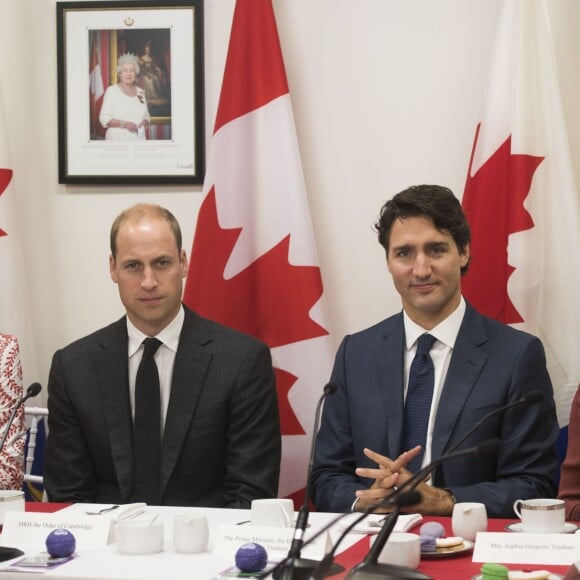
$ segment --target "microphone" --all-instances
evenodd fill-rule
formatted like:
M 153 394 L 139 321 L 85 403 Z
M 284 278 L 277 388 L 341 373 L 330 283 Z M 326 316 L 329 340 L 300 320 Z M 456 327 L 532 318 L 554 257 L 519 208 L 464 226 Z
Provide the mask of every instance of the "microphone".
M 527 406 L 541 402 L 544 397 L 542 392 L 538 390 L 535 390 L 528 393 L 517 400 L 505 405 L 492 410 L 485 415 L 478 421 L 474 425 L 466 434 L 462 437 L 449 449 L 449 454 L 457 449 L 475 432 L 489 419 L 494 416 L 516 407 L 521 406 Z
M 284 561 L 284 565 L 277 568 L 273 575 L 276 580 L 296 580 L 309 577 L 312 570 L 318 566 L 319 562 L 314 560 L 301 558 L 301 550 L 304 544 L 304 537 L 308 522 L 309 514 L 309 505 L 311 490 L 311 484 L 315 447 L 315 440 L 319 427 L 322 404 L 327 396 L 334 394 L 338 388 L 336 383 L 329 382 L 325 386 L 316 406 L 313 432 L 312 436 L 304 499 L 303 503 L 299 511 L 291 544 L 288 554 Z M 345 569 L 337 564 L 330 573 L 335 574 Z
M 42 388 L 40 384 L 36 382 L 30 385 L 27 390 L 26 393 L 21 396 L 14 407 L 10 416 L 5 426 L 5 430 L 0 443 L 0 453 L 2 452 L 10 429 L 15 419 L 18 409 L 30 398 L 37 396 L 40 392 Z M 0 546 L 0 562 L 1 562 L 15 558 L 24 554 L 24 552 L 18 549 L 4 546 Z
M 383 573 L 389 572 L 378 568 L 384 565 L 377 564 L 376 560 L 393 529 L 401 507 L 412 505 L 420 501 L 420 492 L 414 492 L 414 488 L 424 479 L 439 465 L 444 462 L 455 458 L 472 455 L 493 455 L 501 444 L 497 438 L 466 449 L 445 454 L 436 459 L 416 473 L 390 494 L 377 503 L 372 505 L 368 508 L 346 528 L 334 546 L 330 558 L 332 558 L 339 544 L 349 531 L 375 510 L 395 504 L 396 508 L 396 517 L 389 521 L 389 525 L 384 524 L 375 541 L 371 550 L 363 562 L 352 569 L 347 578 L 351 578 L 350 573 L 356 573 L 360 579 L 383 578 Z M 401 578 L 411 578 L 419 580 L 427 580 L 431 578 L 409 568 L 405 573 L 415 575 L 399 576 Z M 328 525 L 331 526 L 347 514 L 341 514 Z M 321 578 L 317 569 L 313 577 Z M 316 539 L 316 533 L 309 541 Z M 323 559 L 322 563 L 328 564 Z M 367 566 L 363 571 L 362 566 Z M 369 561 L 370 557 L 375 561 Z
M 30 398 L 37 396 L 40 392 L 42 388 L 38 381 L 29 386 L 25 394 L 20 397 L 17 403 L 14 407 L 10 416 L 6 424 L 2 439 L 0 443 L 0 454 L 3 449 L 10 429 L 15 419 L 18 409 Z

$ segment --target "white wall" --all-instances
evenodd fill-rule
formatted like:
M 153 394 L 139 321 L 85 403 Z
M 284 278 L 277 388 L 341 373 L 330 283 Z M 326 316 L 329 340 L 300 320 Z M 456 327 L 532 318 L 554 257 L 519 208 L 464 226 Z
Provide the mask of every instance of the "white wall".
M 379 320 L 401 307 L 385 267 L 383 251 L 376 241 L 371 225 L 386 198 L 411 184 L 428 182 L 448 185 L 461 197 L 478 114 L 483 104 L 490 55 L 502 0 L 273 0 L 289 81 L 335 343 L 346 333 Z M 57 184 L 56 0 L 1 0 L 0 13 L 0 88 L 6 111 L 21 229 L 26 236 L 25 250 L 35 323 L 40 382 L 46 383 L 51 356 L 56 349 L 120 316 L 123 311 L 108 273 L 108 231 L 117 212 L 139 201 L 158 202 L 173 210 L 183 226 L 185 247 L 189 251 L 202 191 L 200 187 L 66 186 Z M 548 0 L 556 44 L 561 84 L 577 178 L 580 174 L 580 113 L 578 106 L 580 39 L 575 31 L 580 20 L 580 3 L 575 0 Z M 208 141 L 214 120 L 235 0 L 205 0 L 206 113 Z

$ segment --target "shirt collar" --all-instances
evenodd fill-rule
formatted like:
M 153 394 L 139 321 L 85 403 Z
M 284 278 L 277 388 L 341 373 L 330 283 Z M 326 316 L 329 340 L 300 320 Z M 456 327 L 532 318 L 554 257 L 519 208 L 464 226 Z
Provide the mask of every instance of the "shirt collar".
M 466 304 L 464 299 L 461 295 L 459 306 L 449 316 L 432 329 L 428 331 L 411 320 L 405 311 L 403 311 L 406 346 L 407 351 L 411 349 L 416 342 L 419 336 L 427 332 L 433 336 L 440 342 L 444 344 L 449 348 L 453 348 L 466 310 Z
M 183 305 L 182 304 L 175 318 L 160 332 L 155 337 L 165 346 L 174 352 L 177 351 L 179 340 L 185 317 Z M 128 343 L 128 356 L 131 357 L 140 349 L 143 340 L 148 337 L 135 327 L 127 316 L 127 328 L 129 340 Z

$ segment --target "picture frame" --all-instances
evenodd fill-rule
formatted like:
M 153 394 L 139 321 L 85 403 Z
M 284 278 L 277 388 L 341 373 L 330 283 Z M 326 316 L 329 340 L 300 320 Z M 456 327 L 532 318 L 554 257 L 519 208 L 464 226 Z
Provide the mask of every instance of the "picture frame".
M 203 0 L 132 0 L 126 1 L 97 0 L 89 2 L 57 2 L 58 130 L 59 184 L 202 184 L 205 170 L 204 117 Z

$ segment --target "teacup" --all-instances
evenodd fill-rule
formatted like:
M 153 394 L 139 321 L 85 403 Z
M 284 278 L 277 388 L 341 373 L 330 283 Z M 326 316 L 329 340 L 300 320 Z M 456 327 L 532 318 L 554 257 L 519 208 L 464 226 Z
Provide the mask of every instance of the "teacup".
M 521 519 L 523 532 L 538 532 L 547 533 L 562 532 L 565 527 L 565 501 L 557 499 L 519 499 L 514 502 L 513 509 L 517 516 Z
M 197 553 L 206 551 L 208 542 L 208 523 L 206 515 L 202 514 L 194 514 L 190 515 L 177 515 L 174 519 L 173 537 L 175 550 L 181 553 Z
M 452 516 L 452 530 L 454 536 L 458 536 L 470 541 L 474 541 L 478 532 L 487 530 L 487 514 L 485 505 L 483 503 L 471 502 L 461 502 L 454 505 Z
M 252 501 L 251 506 L 251 521 L 252 525 L 279 527 L 292 527 L 294 518 L 294 504 L 292 499 L 285 499 L 276 498 L 272 499 L 257 499 Z
M 0 490 L 0 525 L 2 525 L 4 521 L 4 516 L 7 511 L 24 511 L 25 507 L 25 499 L 24 492 L 20 490 Z
M 378 557 L 377 561 L 381 564 L 390 564 L 412 568 L 419 568 L 421 555 L 419 535 L 415 534 L 403 532 L 396 532 L 391 535 Z M 377 536 L 371 537 L 371 546 L 372 546 Z

